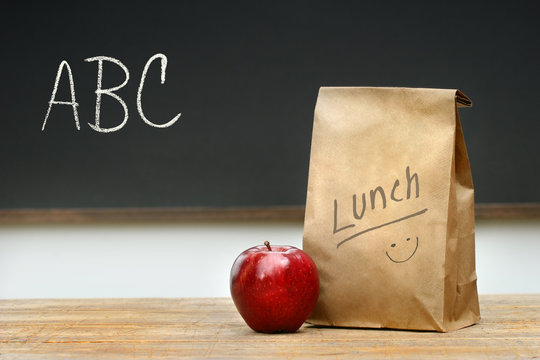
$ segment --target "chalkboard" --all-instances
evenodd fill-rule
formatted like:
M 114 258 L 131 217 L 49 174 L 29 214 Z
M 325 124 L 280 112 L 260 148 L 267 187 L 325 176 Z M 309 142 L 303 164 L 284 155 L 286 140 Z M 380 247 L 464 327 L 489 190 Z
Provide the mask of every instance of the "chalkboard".
M 540 45 L 536 3 L 431 2 L 416 6 L 410 2 L 291 1 L 283 2 L 227 2 L 90 1 L 86 2 L 42 2 L 31 6 L 24 1 L 4 5 L 2 24 L 2 69 L 0 151 L 0 209 L 203 207 L 257 207 L 303 205 L 305 201 L 314 106 L 319 86 L 398 86 L 460 89 L 473 100 L 474 107 L 460 111 L 472 167 L 477 203 L 540 202 L 540 106 Z M 101 97 L 98 127 L 96 123 L 96 98 Z

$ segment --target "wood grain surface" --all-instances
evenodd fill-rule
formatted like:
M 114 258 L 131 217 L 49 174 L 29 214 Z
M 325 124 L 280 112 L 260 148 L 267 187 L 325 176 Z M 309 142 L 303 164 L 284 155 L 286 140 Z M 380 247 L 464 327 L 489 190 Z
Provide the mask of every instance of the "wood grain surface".
M 304 358 L 354 358 L 432 358 L 534 358 L 540 356 L 540 294 L 532 295 L 497 295 L 481 296 L 482 319 L 479 324 L 450 333 L 317 327 L 305 324 L 297 333 L 271 335 L 255 333 L 247 327 L 228 298 L 130 299 L 24 300 L 0 300 L 0 359 L 155 359 L 178 358 L 277 358 L 281 359 Z

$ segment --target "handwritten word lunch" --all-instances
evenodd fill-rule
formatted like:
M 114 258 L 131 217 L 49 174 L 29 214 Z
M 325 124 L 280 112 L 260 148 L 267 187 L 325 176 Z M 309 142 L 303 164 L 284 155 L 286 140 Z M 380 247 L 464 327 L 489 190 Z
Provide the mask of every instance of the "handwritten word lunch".
M 418 174 L 416 173 L 411 174 L 409 166 L 407 166 L 405 171 L 406 183 L 406 198 L 407 200 L 411 198 L 411 184 L 415 183 L 414 192 L 415 198 L 418 198 L 420 193 Z M 352 206 L 347 209 L 347 213 L 352 213 L 355 220 L 361 220 L 364 216 L 365 212 L 367 208 L 366 203 L 366 194 L 364 191 L 361 198 L 362 204 L 360 212 L 356 194 L 352 194 Z M 376 199 L 379 198 L 383 209 L 385 209 L 387 205 L 387 193 L 382 186 L 377 186 L 377 187 L 369 191 L 369 197 L 371 210 L 376 209 Z M 338 202 L 336 198 L 334 201 L 334 219 L 333 234 L 356 226 L 352 223 L 338 227 Z M 396 179 L 392 187 L 390 194 L 390 199 L 395 202 L 400 202 L 404 200 L 405 194 L 399 194 L 400 180 Z M 426 211 L 422 210 L 417 215 L 423 214 Z M 408 218 L 408 216 L 400 220 Z
M 98 69 L 97 74 L 97 86 L 95 92 L 96 96 L 95 117 L 94 123 L 89 123 L 90 127 L 97 132 L 108 133 L 117 131 L 124 127 L 128 119 L 128 109 L 126 104 L 122 98 L 114 92 L 124 87 L 128 83 L 130 76 L 128 69 L 122 62 L 115 58 L 103 56 L 97 56 L 83 60 L 86 62 L 97 62 Z M 42 131 L 44 131 L 53 105 L 68 105 L 72 107 L 74 120 L 77 130 L 80 130 L 79 118 L 77 108 L 79 105 L 76 100 L 75 85 L 71 68 L 67 61 L 63 60 L 60 64 L 58 68 L 48 108 L 42 126 Z M 159 124 L 151 121 L 145 116 L 142 105 L 142 94 L 148 69 L 153 61 L 157 59 L 161 59 L 161 84 L 165 84 L 165 79 L 167 63 L 167 57 L 163 54 L 158 53 L 152 56 L 146 63 L 144 67 L 138 88 L 136 102 L 139 115 L 145 123 L 153 127 L 162 128 L 166 128 L 174 124 L 180 118 L 181 112 L 167 122 Z M 122 122 L 117 126 L 106 128 L 101 126 L 100 121 L 100 114 L 102 95 L 107 95 L 118 101 L 124 110 L 124 117 Z M 121 68 L 125 75 L 125 79 L 120 85 L 109 88 L 102 88 L 103 70 L 103 63 L 106 61 L 115 64 Z M 71 97 L 71 101 L 61 101 L 56 99 L 59 82 L 64 69 L 68 74 Z

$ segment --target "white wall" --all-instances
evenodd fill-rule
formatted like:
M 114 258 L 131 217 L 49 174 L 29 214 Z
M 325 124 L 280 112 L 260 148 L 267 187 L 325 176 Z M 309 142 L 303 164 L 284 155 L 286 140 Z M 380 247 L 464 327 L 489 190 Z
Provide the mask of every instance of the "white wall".
M 267 240 L 274 244 L 288 244 L 301 247 L 302 223 L 234 223 L 198 223 L 166 225 L 106 225 L 82 226 L 0 226 L 0 298 L 135 297 L 168 297 L 229 296 L 228 284 L 230 267 L 238 254 L 249 247 L 260 244 Z M 540 220 L 524 221 L 478 221 L 476 232 L 478 287 L 480 293 L 540 293 Z

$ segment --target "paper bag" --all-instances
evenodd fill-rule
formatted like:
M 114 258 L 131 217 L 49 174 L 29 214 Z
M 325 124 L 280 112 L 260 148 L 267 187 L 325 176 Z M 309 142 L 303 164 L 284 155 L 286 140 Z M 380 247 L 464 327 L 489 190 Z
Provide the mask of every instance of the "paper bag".
M 457 108 L 471 106 L 471 101 L 458 90 L 395 88 L 334 88 L 322 87 L 319 92 L 315 110 L 304 229 L 303 247 L 316 263 L 320 278 L 320 296 L 316 307 L 308 321 L 318 325 L 450 331 L 470 325 L 480 320 L 475 268 L 473 187 L 469 163 Z

